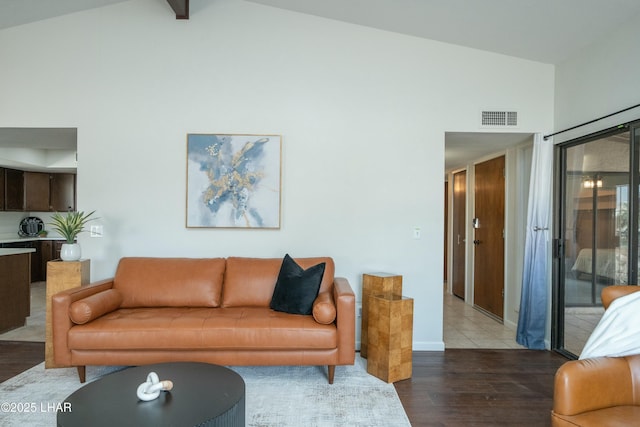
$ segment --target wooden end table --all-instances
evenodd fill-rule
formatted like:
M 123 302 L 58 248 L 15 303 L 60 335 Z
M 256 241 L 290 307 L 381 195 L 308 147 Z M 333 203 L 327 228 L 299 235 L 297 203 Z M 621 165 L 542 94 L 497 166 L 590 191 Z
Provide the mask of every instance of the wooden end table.
M 369 299 L 368 347 L 367 372 L 389 383 L 411 378 L 412 372 L 413 299 L 390 293 L 371 295 Z
M 368 358 L 368 338 L 369 300 L 371 295 L 385 293 L 402 294 L 402 275 L 380 272 L 378 273 L 367 273 L 363 274 L 362 281 L 363 288 L 362 293 L 361 331 L 361 343 L 360 347 L 361 357 Z

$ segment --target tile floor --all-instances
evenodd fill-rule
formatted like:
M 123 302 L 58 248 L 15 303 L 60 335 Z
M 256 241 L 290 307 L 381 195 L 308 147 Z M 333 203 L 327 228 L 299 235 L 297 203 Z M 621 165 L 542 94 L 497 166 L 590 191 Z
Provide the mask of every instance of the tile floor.
M 515 338 L 516 331 L 507 327 L 478 310 L 467 304 L 461 299 L 444 292 L 444 336 L 445 348 L 467 348 L 516 349 L 524 347 L 516 343 Z M 580 355 L 585 344 L 604 312 L 603 307 L 567 307 L 565 311 L 565 349 L 576 355 Z
M 445 292 L 443 297 L 444 301 L 444 338 L 445 348 L 478 348 L 501 349 L 520 349 L 524 348 L 515 341 L 516 331 L 509 328 L 466 303 L 461 299 Z

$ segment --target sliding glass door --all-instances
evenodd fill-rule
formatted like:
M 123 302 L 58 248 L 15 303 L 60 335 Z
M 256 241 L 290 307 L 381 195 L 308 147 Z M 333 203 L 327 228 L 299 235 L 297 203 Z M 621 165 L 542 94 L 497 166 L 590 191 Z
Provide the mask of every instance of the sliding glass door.
M 610 285 L 636 283 L 637 276 L 639 235 L 637 223 L 638 177 L 639 173 L 637 156 L 640 131 L 637 127 L 630 125 L 589 137 L 559 145 L 557 154 L 558 210 L 555 250 L 555 275 L 553 348 L 572 356 L 579 356 L 586 341 L 604 312 L 599 295 L 603 288 Z

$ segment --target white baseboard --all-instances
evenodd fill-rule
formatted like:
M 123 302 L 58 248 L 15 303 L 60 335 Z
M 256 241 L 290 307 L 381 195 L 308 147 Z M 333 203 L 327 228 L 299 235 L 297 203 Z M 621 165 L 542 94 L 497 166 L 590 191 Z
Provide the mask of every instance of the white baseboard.
M 413 351 L 445 351 L 445 346 L 443 341 L 437 342 L 417 342 L 415 341 L 412 343 Z M 361 346 L 361 342 L 356 340 L 356 350 L 359 351 Z

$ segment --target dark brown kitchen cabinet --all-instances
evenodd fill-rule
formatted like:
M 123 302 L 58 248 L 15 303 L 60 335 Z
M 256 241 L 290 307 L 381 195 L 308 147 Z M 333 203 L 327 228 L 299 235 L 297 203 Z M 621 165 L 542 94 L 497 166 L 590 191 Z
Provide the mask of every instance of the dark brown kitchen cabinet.
M 14 255 L 0 256 L 0 275 L 4 278 L 0 283 L 0 333 L 25 325 L 26 319 L 30 314 L 30 299 L 29 254 L 16 254 Z
M 60 212 L 71 211 L 75 211 L 76 182 L 75 181 L 76 175 L 69 173 L 57 173 L 55 174 L 51 174 L 50 189 L 50 210 Z
M 11 211 L 36 212 L 45 212 L 54 211 L 61 212 L 74 211 L 76 207 L 76 175 L 71 173 L 53 173 L 24 171 L 6 168 L 0 168 L 0 210 Z
M 62 244 L 66 242 L 63 240 L 29 240 L 25 241 L 19 241 L 0 244 L 0 247 L 7 248 L 32 248 L 36 251 L 29 253 L 31 261 L 31 282 L 46 281 L 47 264 L 48 262 L 56 259 L 60 259 L 60 253 Z
M 34 242 L 28 247 L 34 248 L 36 251 L 31 253 L 31 281 L 34 282 L 39 281 L 43 281 L 46 279 L 41 267 L 42 254 L 40 242 Z
M 25 211 L 30 211 L 45 212 L 50 210 L 50 173 L 32 172 L 24 172 Z
M 4 211 L 5 209 L 5 170 L 4 168 L 0 168 L 0 211 Z
M 26 241 L 22 241 L 1 244 L 3 248 L 31 248 L 36 250 L 28 254 L 31 260 L 30 265 L 30 273 L 31 281 L 40 281 L 45 280 L 42 274 L 41 267 L 42 252 L 41 245 L 41 241 L 35 241 L 30 240 Z
M 57 240 L 53 241 L 53 249 L 52 258 L 53 260 L 60 259 L 60 255 L 62 247 L 62 245 L 66 243 L 66 241 L 62 240 Z
M 19 170 L 9 169 L 5 169 L 5 211 L 24 211 L 24 172 Z
M 40 273 L 42 280 L 46 280 L 47 263 L 54 259 L 54 241 L 50 240 L 41 240 L 40 243 L 41 255 L 40 260 Z

